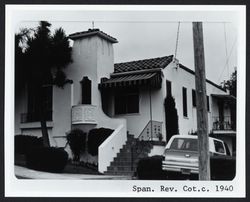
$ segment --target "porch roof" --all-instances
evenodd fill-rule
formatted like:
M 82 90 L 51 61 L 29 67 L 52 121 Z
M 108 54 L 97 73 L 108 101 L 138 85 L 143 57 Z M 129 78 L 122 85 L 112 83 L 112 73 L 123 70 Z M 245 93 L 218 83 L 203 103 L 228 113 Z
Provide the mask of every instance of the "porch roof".
M 154 88 L 160 88 L 161 86 L 162 79 L 161 76 L 161 71 L 145 72 L 143 71 L 141 72 L 137 71 L 139 72 L 134 72 L 119 74 L 112 74 L 110 79 L 104 78 L 102 80 L 100 84 L 99 85 L 100 88 L 117 88 L 121 87 L 138 86 L 145 86 L 149 85 Z
M 216 97 L 215 98 L 224 100 L 229 101 L 236 101 L 236 97 L 232 96 L 233 95 L 223 94 L 225 95 L 221 94 L 211 94 L 212 97 Z
M 153 69 L 165 68 L 173 59 L 173 55 L 169 55 L 171 56 L 167 56 L 154 58 L 139 60 L 127 62 L 119 63 L 114 64 L 114 73 L 119 73 L 123 72 L 136 71 L 146 70 Z

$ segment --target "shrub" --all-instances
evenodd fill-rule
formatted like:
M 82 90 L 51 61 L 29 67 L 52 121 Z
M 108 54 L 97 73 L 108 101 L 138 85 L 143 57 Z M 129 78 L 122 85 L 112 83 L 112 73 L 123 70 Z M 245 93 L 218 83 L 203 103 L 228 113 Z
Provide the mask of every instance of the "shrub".
M 234 157 L 228 156 L 211 156 L 210 160 L 210 164 L 211 180 L 233 180 L 235 176 L 236 166 L 236 161 Z
M 68 134 L 67 135 L 67 140 L 71 149 L 71 150 L 73 154 L 73 160 L 75 161 L 79 161 L 80 159 L 80 154 L 85 151 L 86 137 L 86 133 L 79 129 L 74 129 Z
M 155 155 L 157 156 L 148 157 L 140 159 L 137 166 L 137 173 L 138 179 L 156 179 L 154 180 L 161 179 L 166 179 L 167 176 L 166 176 L 164 171 L 162 169 L 162 161 L 164 158 L 163 156 Z
M 89 131 L 88 140 L 88 153 L 89 153 L 94 156 L 98 154 L 98 147 L 111 135 L 113 131 L 112 129 L 104 128 L 97 128 Z
M 68 159 L 68 155 L 66 151 L 62 148 L 48 147 L 42 147 L 40 148 L 35 148 L 31 151 L 28 152 L 26 156 L 26 166 L 29 168 L 42 171 L 53 172 L 60 172 L 63 170 L 67 163 Z
M 175 99 L 170 95 L 171 96 L 167 96 L 164 103 L 165 109 L 165 113 L 166 131 L 167 136 L 166 138 L 167 143 L 169 139 L 174 135 L 179 133 L 178 116 L 177 110 L 176 108 Z
M 15 154 L 26 154 L 26 153 L 34 148 L 38 147 L 42 147 L 43 145 L 43 143 L 42 138 L 39 138 L 35 136 L 25 135 L 16 135 L 15 138 L 15 143 L 14 141 L 15 149 Z

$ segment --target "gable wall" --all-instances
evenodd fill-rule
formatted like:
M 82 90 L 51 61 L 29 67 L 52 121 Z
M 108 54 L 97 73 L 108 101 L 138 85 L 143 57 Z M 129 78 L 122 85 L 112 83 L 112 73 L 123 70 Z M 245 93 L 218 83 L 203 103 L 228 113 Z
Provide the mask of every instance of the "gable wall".
M 197 129 L 197 122 L 196 107 L 193 107 L 192 100 L 192 89 L 195 89 L 195 76 L 192 74 L 181 68 L 176 69 L 176 65 L 174 63 L 170 63 L 163 71 L 164 79 L 162 87 L 164 99 L 166 96 L 166 85 L 165 80 L 171 81 L 172 85 L 172 94 L 175 99 L 177 111 L 179 119 L 179 134 L 187 134 L 193 131 L 194 133 Z M 216 102 L 212 99 L 211 94 L 227 94 L 221 90 L 207 82 L 206 83 L 206 88 L 207 86 L 206 92 L 209 97 L 210 110 L 208 113 L 208 127 L 210 132 L 212 129 L 212 117 L 218 113 L 218 107 Z M 183 116 L 182 87 L 187 88 L 187 106 L 188 116 L 186 117 Z M 165 119 L 164 122 L 165 124 Z

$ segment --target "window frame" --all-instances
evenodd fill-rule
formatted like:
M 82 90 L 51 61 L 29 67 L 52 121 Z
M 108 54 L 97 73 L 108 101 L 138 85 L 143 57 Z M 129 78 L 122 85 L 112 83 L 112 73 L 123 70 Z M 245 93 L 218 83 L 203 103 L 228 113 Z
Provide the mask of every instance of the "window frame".
M 210 112 L 210 100 L 208 95 L 206 96 L 207 102 L 207 111 Z
M 172 96 L 172 82 L 168 80 L 166 80 L 166 92 L 167 96 Z
M 196 90 L 192 89 L 192 106 L 195 107 L 197 106 L 196 101 Z
M 91 79 L 90 79 L 86 76 L 80 81 L 81 85 L 81 104 L 86 104 L 87 106 L 87 104 L 91 105 L 92 101 L 92 83 Z
M 182 97 L 183 111 L 183 116 L 187 118 L 188 116 L 188 110 L 187 95 L 187 88 L 183 87 L 182 88 Z

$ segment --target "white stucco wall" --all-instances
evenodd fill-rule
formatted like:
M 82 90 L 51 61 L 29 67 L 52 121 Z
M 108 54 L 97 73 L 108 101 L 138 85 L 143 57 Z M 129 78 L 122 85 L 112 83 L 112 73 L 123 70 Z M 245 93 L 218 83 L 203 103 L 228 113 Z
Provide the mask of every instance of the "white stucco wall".
M 110 73 L 114 72 L 114 64 L 113 47 L 111 43 L 97 36 L 90 36 L 92 37 L 81 39 L 75 40 L 72 52 L 72 56 L 73 62 L 68 67 L 66 71 L 68 78 L 73 80 L 73 86 L 71 91 L 72 97 L 71 105 L 80 105 L 82 100 L 81 95 L 81 84 L 80 82 L 85 75 L 91 80 L 91 103 L 95 108 L 95 112 L 97 115 L 95 118 L 95 124 L 92 126 L 97 128 L 104 127 L 114 129 L 114 133 L 100 145 L 99 150 L 100 150 L 98 160 L 98 168 L 100 172 L 104 172 L 123 145 L 127 139 L 127 134 L 126 119 L 112 119 L 103 113 L 102 109 L 101 94 L 98 88 L 98 84 L 99 84 L 102 77 L 109 77 Z M 80 123 L 77 127 L 81 127 Z
M 150 96 L 149 89 L 144 87 L 139 89 L 139 113 L 129 114 L 125 114 L 115 115 L 114 112 L 114 103 L 113 106 L 113 116 L 117 118 L 121 117 L 126 119 L 127 121 L 128 132 L 136 137 L 138 137 L 144 128 L 148 123 L 150 120 Z M 157 121 L 162 121 L 164 114 L 163 107 L 163 99 L 162 94 L 160 89 L 156 90 L 152 90 L 151 96 L 152 104 L 152 120 Z M 163 128 L 163 135 L 165 132 L 165 128 Z
M 96 81 L 97 77 L 97 72 L 96 65 L 97 67 L 96 55 L 97 57 L 96 50 L 96 42 L 95 37 L 90 37 L 92 38 L 84 39 L 79 39 L 75 41 L 74 40 L 74 45 L 72 51 L 72 58 L 73 62 L 70 64 L 68 66 L 65 70 L 66 75 L 69 79 L 73 80 L 74 84 L 73 91 L 73 105 L 81 104 L 81 85 L 80 81 L 82 80 L 83 76 L 88 76 L 92 81 L 92 90 L 93 88 L 93 81 Z M 94 98 L 93 96 L 92 94 L 92 98 Z
M 107 77 L 107 79 L 114 70 L 114 58 L 113 45 L 109 42 L 108 41 L 101 38 L 97 38 L 96 44 L 97 48 L 97 59 L 96 57 L 97 63 L 97 80 L 99 84 L 102 77 Z
M 179 126 L 179 134 L 188 134 L 197 130 L 197 122 L 196 107 L 193 107 L 192 100 L 192 89 L 195 89 L 195 76 L 189 72 L 180 68 L 176 69 L 174 63 L 171 63 L 161 71 L 163 71 L 163 78 L 162 85 L 161 89 L 157 90 L 152 90 L 151 98 L 152 100 L 152 120 L 163 122 L 162 127 L 164 141 L 166 138 L 165 113 L 164 100 L 166 97 L 166 80 L 170 81 L 172 89 L 172 94 L 175 99 L 178 116 Z M 140 97 L 139 102 L 139 113 L 135 114 L 114 115 L 114 96 L 112 102 L 112 110 L 110 110 L 110 114 L 115 117 L 121 117 L 127 119 L 127 125 L 129 133 L 134 134 L 137 138 L 150 119 L 150 106 L 149 89 L 140 87 L 139 90 Z M 209 98 L 210 111 L 208 113 L 208 121 L 209 131 L 213 130 L 212 129 L 212 117 L 218 115 L 218 106 L 213 106 L 217 103 L 211 103 L 215 100 L 211 98 L 211 94 L 227 94 L 221 90 L 207 82 L 207 94 Z M 182 87 L 185 87 L 187 90 L 187 106 L 188 116 L 186 117 L 183 116 L 183 108 Z M 225 109 L 225 114 L 229 113 L 227 108 L 227 112 Z
M 66 132 L 68 132 L 71 128 L 71 86 L 72 84 L 67 83 L 63 88 L 58 88 L 60 87 L 53 86 L 53 128 L 52 130 L 54 141 L 56 141 L 56 146 L 60 147 L 65 145 L 65 140 L 61 142 L 59 141 L 59 137 L 61 136 L 65 136 Z
M 172 82 L 172 94 L 175 99 L 177 111 L 179 119 L 179 133 L 182 134 L 187 134 L 193 131 L 193 132 L 197 130 L 197 124 L 196 107 L 193 107 L 192 102 L 192 89 L 195 89 L 195 76 L 192 74 L 181 68 L 174 68 L 177 66 L 173 63 L 171 63 L 163 70 L 164 78 Z M 225 94 L 227 93 L 223 91 L 214 86 L 207 82 L 206 83 L 206 92 L 209 97 L 210 110 L 208 113 L 208 127 L 210 132 L 212 129 L 212 117 L 214 113 L 217 113 L 217 107 L 212 107 L 212 99 L 211 94 Z M 186 117 L 183 116 L 182 89 L 184 86 L 187 90 L 187 108 L 188 116 Z M 166 94 L 166 85 L 164 81 L 162 88 L 164 96 L 165 98 Z
M 109 77 L 110 73 L 112 73 L 114 69 L 114 63 L 113 48 L 112 44 L 101 38 L 96 36 L 91 36 L 93 37 L 75 40 L 72 52 L 72 56 L 73 62 L 66 69 L 66 74 L 68 78 L 73 80 L 74 84 L 73 95 L 74 99 L 73 100 L 73 105 L 81 104 L 81 85 L 80 81 L 82 80 L 83 76 L 87 76 L 92 82 L 92 105 L 98 105 L 100 100 L 95 93 L 98 89 L 98 82 L 99 84 L 102 77 Z

